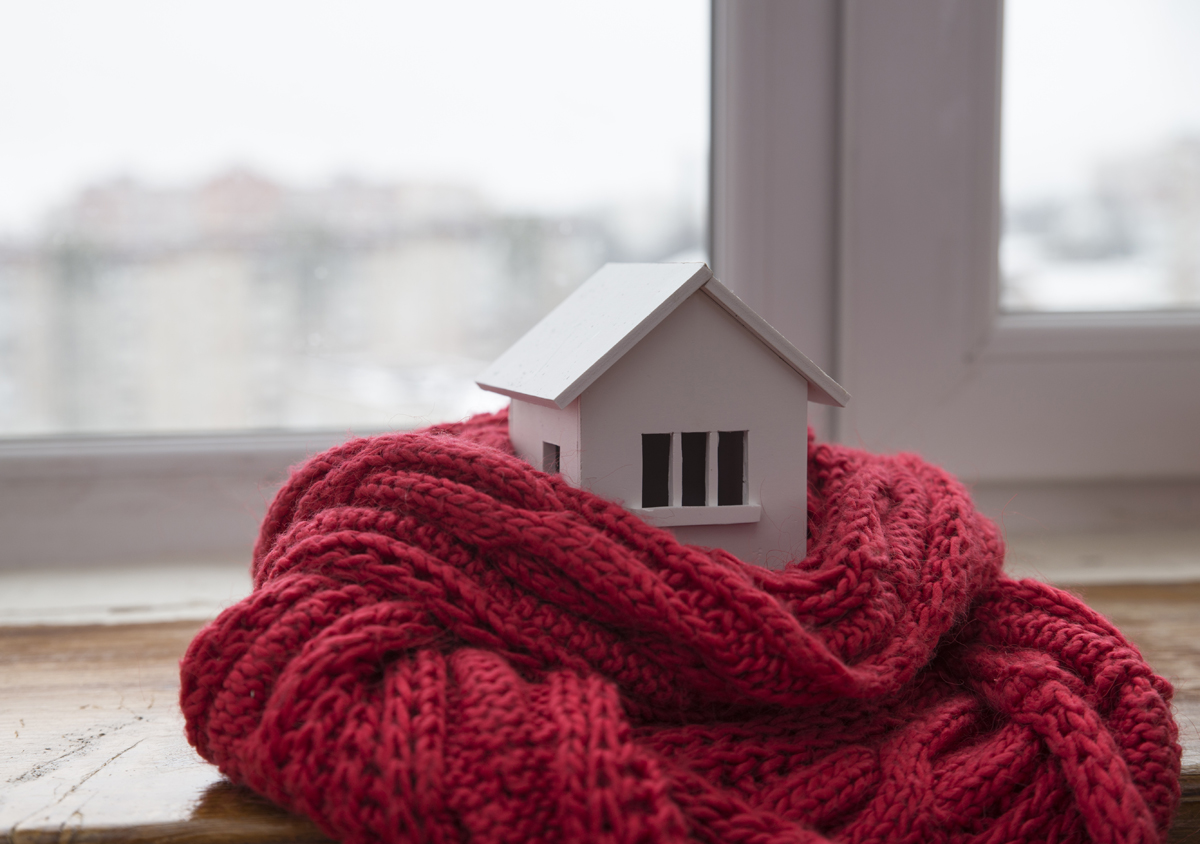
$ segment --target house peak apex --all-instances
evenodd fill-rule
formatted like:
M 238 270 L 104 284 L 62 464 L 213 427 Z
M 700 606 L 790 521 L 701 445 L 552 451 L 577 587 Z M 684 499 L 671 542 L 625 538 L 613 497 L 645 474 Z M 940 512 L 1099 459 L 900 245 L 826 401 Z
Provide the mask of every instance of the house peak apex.
M 547 407 L 566 407 L 687 299 L 702 291 L 809 382 L 809 400 L 843 407 L 850 397 L 846 391 L 716 278 L 704 262 L 679 263 L 606 264 L 487 368 L 477 382 L 481 388 Z

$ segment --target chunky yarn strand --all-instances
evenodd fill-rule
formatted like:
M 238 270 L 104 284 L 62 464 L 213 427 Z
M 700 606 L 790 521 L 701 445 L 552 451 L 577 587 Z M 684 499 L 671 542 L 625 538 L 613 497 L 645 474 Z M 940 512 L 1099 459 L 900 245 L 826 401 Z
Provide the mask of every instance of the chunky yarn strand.
M 1153 842 L 1163 840 L 1179 798 L 1180 748 L 1169 708 L 1171 688 L 1106 620 L 1063 591 L 1003 576 L 1000 537 L 953 478 L 912 456 L 878 456 L 809 440 L 809 555 L 777 573 L 744 563 L 725 552 L 682 545 L 671 534 L 512 456 L 505 412 L 425 431 L 353 440 L 296 468 L 268 511 L 253 557 L 254 592 L 201 631 L 182 662 L 182 704 L 189 741 L 227 776 L 310 818 L 341 842 L 710 842 L 714 844 L 798 844 L 802 842 Z

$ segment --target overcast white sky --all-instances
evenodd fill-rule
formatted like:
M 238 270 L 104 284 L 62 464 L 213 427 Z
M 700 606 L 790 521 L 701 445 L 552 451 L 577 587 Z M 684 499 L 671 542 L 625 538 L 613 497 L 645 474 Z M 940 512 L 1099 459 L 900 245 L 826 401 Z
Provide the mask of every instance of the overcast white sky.
M 124 173 L 160 184 L 184 184 L 233 165 L 247 165 L 294 183 L 312 183 L 343 173 L 382 179 L 446 180 L 477 184 L 502 205 L 538 208 L 579 206 L 620 196 L 674 192 L 682 182 L 702 189 L 708 138 L 708 0 L 605 0 L 604 4 L 534 0 L 423 2 L 343 0 L 0 0 L 0 230 L 28 230 L 48 208 L 89 182 Z M 1171 132 L 1200 131 L 1200 3 L 1195 0 L 1009 0 L 1007 8 L 1003 182 L 1006 196 L 1018 199 L 1081 188 L 1094 161 L 1144 150 Z
M 480 185 L 497 203 L 521 207 L 571 207 L 621 196 L 675 192 L 683 182 L 702 189 L 708 142 L 708 2 L 704 0 L 606 0 L 601 4 L 537 0 L 418 2 L 363 0 L 0 0 L 0 231 L 28 230 L 46 209 L 92 181 L 123 173 L 160 184 L 184 184 L 233 165 L 246 165 L 294 183 L 315 183 L 341 173 L 384 179 L 446 180 Z
M 1080 191 L 1096 162 L 1149 151 L 1169 137 L 1189 132 L 1200 137 L 1200 3 L 1195 0 L 1008 0 L 1006 7 L 1003 156 L 1004 194 L 1011 199 L 1039 199 L 1051 193 Z

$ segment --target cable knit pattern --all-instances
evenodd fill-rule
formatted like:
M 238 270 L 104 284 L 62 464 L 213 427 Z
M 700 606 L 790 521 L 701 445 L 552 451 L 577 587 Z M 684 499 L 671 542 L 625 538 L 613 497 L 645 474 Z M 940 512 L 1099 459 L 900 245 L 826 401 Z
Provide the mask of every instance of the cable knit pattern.
M 341 842 L 709 842 L 716 844 L 807 842 L 1161 841 L 1178 800 L 1179 745 L 1168 705 L 1172 690 L 1109 623 L 1064 591 L 1001 575 L 1002 542 L 954 478 L 912 456 L 879 456 L 809 441 L 809 556 L 778 573 L 744 563 L 721 551 L 680 545 L 673 535 L 512 456 L 504 412 L 426 431 L 353 440 L 296 468 L 269 510 L 253 558 L 254 592 L 199 633 L 182 663 L 182 703 L 190 742 L 229 777 L 312 819 Z

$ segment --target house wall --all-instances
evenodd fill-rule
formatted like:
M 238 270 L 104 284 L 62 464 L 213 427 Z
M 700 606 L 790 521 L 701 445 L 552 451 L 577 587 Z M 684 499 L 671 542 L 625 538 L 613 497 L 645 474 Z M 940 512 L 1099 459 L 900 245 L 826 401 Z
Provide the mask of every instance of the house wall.
M 543 442 L 550 442 L 560 445 L 560 471 L 567 480 L 576 485 L 580 484 L 581 473 L 580 456 L 580 400 L 576 400 L 563 409 L 550 408 L 514 398 L 510 407 L 510 434 L 516 454 L 537 468 L 542 468 Z
M 724 547 L 742 559 L 778 568 L 790 559 L 803 557 L 806 549 L 807 382 L 704 293 L 699 292 L 686 301 L 594 383 L 579 399 L 583 484 L 602 496 L 636 509 L 641 503 L 641 433 L 747 430 L 748 500 L 763 507 L 760 521 L 750 524 L 681 526 L 671 528 L 683 542 Z

